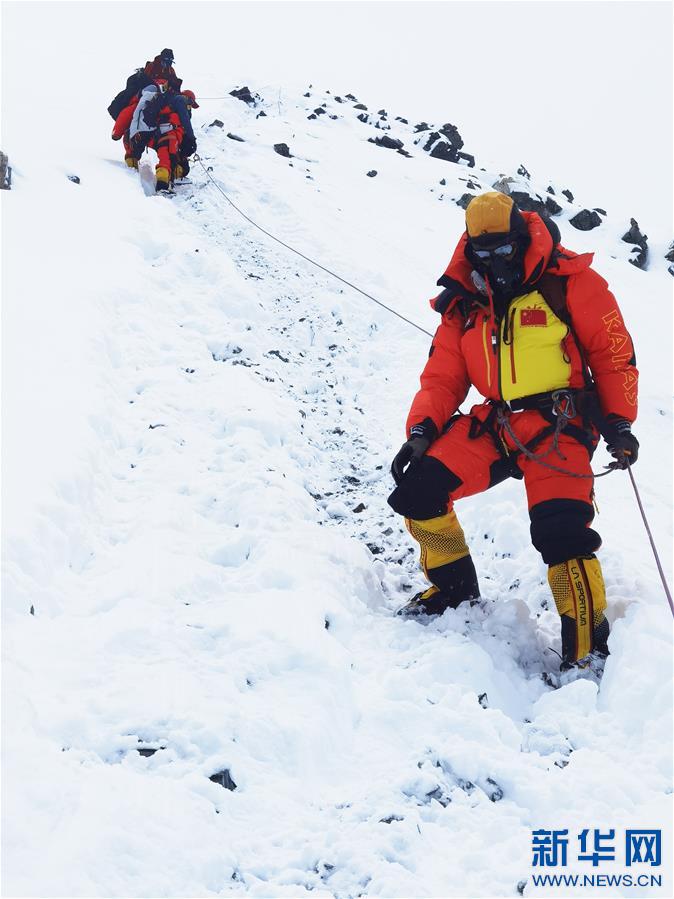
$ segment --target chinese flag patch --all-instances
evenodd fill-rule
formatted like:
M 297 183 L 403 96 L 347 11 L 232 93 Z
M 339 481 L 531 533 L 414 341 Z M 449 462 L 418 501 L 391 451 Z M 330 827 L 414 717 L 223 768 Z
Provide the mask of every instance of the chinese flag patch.
M 547 318 L 545 310 L 541 308 L 528 308 L 521 311 L 520 323 L 522 327 L 531 326 L 545 327 L 547 324 Z

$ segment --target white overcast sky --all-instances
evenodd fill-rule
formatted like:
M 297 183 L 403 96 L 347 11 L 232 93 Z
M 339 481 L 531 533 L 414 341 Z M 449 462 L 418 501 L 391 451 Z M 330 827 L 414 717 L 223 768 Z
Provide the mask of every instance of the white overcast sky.
M 110 122 L 104 110 L 131 70 L 169 45 L 175 52 L 177 72 L 198 95 L 224 95 L 236 85 L 315 85 L 338 93 L 355 92 L 366 104 L 414 119 L 457 124 L 468 149 L 495 168 L 524 162 L 533 175 L 571 188 L 589 206 L 607 206 L 610 214 L 634 215 L 646 231 L 657 229 L 665 237 L 672 233 L 672 4 L 666 0 L 615 2 L 611 0 L 505 0 L 501 2 L 422 2 L 315 2 L 117 2 L 35 3 L 26 1 L 2 3 L 3 149 L 12 146 L 17 128 L 29 132 L 31 122 L 62 107 L 64 93 L 69 97 L 69 116 L 60 116 L 56 129 L 76 130 L 92 116 L 78 112 L 78 103 L 101 105 L 101 129 L 107 134 Z M 34 73 L 44 69 L 40 97 L 33 96 Z

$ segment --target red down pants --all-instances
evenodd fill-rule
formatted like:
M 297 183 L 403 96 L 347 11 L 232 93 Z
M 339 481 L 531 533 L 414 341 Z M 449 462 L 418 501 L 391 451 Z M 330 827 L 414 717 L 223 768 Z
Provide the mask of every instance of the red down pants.
M 558 451 L 549 452 L 554 438 L 550 433 L 531 452 L 544 457 L 543 461 L 572 473 L 564 475 L 518 453 L 508 436 L 503 437 L 514 456 L 506 459 L 497 446 L 499 440 L 492 428 L 479 432 L 493 409 L 491 404 L 485 403 L 472 408 L 470 415 L 455 417 L 449 429 L 437 439 L 417 466 L 409 470 L 388 499 L 394 510 L 408 519 L 427 520 L 450 512 L 455 500 L 483 492 L 510 476 L 523 477 L 528 501 L 532 542 L 548 565 L 554 565 L 573 557 L 594 552 L 602 544 L 599 535 L 589 527 L 594 517 L 592 498 L 591 453 L 596 445 L 596 435 L 583 443 L 574 434 L 587 434 L 579 417 L 569 422 L 569 432 L 562 430 L 558 438 Z M 520 442 L 526 445 L 551 425 L 538 410 L 510 413 L 510 426 Z M 586 476 L 579 479 L 571 474 Z

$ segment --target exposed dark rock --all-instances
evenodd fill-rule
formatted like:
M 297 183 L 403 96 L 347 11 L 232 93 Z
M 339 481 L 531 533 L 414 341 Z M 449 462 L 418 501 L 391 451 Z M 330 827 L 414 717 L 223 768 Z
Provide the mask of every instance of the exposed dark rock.
M 80 184 L 80 177 L 74 174 L 70 174 L 68 175 L 67 176 L 68 180 L 76 184 Z
M 235 97 L 250 106 L 254 107 L 257 105 L 257 101 L 261 101 L 262 98 L 258 94 L 253 95 L 248 87 L 244 85 L 244 87 L 230 91 L 230 95 Z
M 602 221 L 598 213 L 592 210 L 583 209 L 569 220 L 569 223 L 574 227 L 582 231 L 589 231 L 602 224 Z
M 356 514 L 359 514 L 366 510 L 366 506 L 362 503 L 361 503 L 351 511 Z
M 256 118 L 265 117 L 267 117 L 266 111 L 262 110 L 257 114 Z
M 669 248 L 667 253 L 665 255 L 665 259 L 666 259 L 671 262 L 674 262 L 674 241 L 672 241 Z
M 403 141 L 389 137 L 387 134 L 381 137 L 369 138 L 368 141 L 382 147 L 396 150 L 400 150 L 404 147 Z
M 215 119 L 208 127 L 215 127 L 222 128 L 224 127 L 224 123 L 220 120 L 219 119 Z
M 674 264 L 670 264 L 672 265 L 668 266 L 668 271 L 673 277 L 674 275 Z
M 564 189 L 563 191 L 562 189 L 562 194 L 567 197 L 568 201 L 572 203 L 574 202 L 574 196 L 570 190 L 568 189 Z
M 378 115 L 386 117 L 388 114 L 386 110 L 384 109 L 380 109 L 377 113 Z
M 554 196 L 555 194 L 556 196 L 555 191 L 551 185 L 547 187 L 547 193 L 548 193 Z
M 311 93 L 310 92 L 306 92 L 303 96 L 307 98 L 311 97 Z
M 239 142 L 245 142 L 245 140 L 241 137 L 237 135 L 230 132 L 228 132 L 227 135 L 228 138 Z
M 393 814 L 380 819 L 379 823 L 390 824 L 395 821 L 401 821 L 405 819 L 401 816 Z
M 485 791 L 492 802 L 497 802 L 501 800 L 504 795 L 503 789 L 491 778 L 487 776 L 486 782 L 489 785 Z
M 526 178 L 528 179 L 532 178 L 530 174 L 524 165 L 525 164 L 520 164 L 520 165 L 517 170 L 517 174 L 521 175 Z
M 370 177 L 374 177 L 377 175 L 377 171 L 375 170 L 371 170 L 367 172 L 367 176 Z
M 353 107 L 356 109 L 367 111 L 367 106 L 364 104 L 357 104 Z
M 404 149 L 398 149 L 398 153 L 408 158 L 412 158 L 410 153 Z
M 605 211 L 604 209 L 597 207 L 595 207 L 594 210 L 599 213 L 605 216 L 607 215 L 606 209 Z
M 516 886 L 517 892 L 519 895 L 523 896 L 524 894 L 524 890 L 526 886 L 527 882 L 527 880 L 526 879 L 518 882 Z
M 226 789 L 233 791 L 237 789 L 237 785 L 232 778 L 229 769 L 224 769 L 221 771 L 217 772 L 209 777 L 209 780 L 220 785 Z
M 395 120 L 405 124 L 409 124 L 408 120 L 406 118 L 398 116 L 397 117 L 396 115 Z
M 353 95 L 350 93 L 345 95 L 346 99 L 353 101 L 357 101 L 357 98 Z
M 470 179 L 466 181 L 466 187 L 471 190 L 476 190 L 478 189 L 478 185 L 474 183 L 470 180 Z
M 320 115 L 325 114 L 325 109 L 322 107 L 318 107 L 313 110 L 313 111 L 317 116 Z
M 440 180 L 439 184 L 442 186 L 446 186 L 446 181 L 444 178 Z
M 273 148 L 276 153 L 286 158 L 292 158 L 288 145 L 284 143 L 278 143 L 280 144 L 275 144 Z
M 460 207 L 465 210 L 475 195 L 469 193 L 465 193 L 456 201 L 456 205 Z
M 485 709 L 489 707 L 488 704 L 488 697 L 486 692 L 478 695 L 478 701 L 481 707 Z
M 416 125 L 414 130 L 418 133 L 419 132 L 430 130 L 431 126 L 427 123 L 425 122 L 421 122 Z
M 647 235 L 642 234 L 635 219 L 630 218 L 630 229 L 623 235 L 622 240 L 635 246 L 633 250 L 634 258 L 630 258 L 629 262 L 639 268 L 645 269 L 648 255 Z
M 522 191 L 513 190 L 510 195 L 520 210 L 528 212 L 535 212 L 541 215 L 547 214 L 546 203 L 537 195 L 533 196 Z
M 357 117 L 360 121 L 364 123 L 368 123 L 369 121 L 369 116 L 365 113 L 360 113 Z
M 336 120 L 339 118 L 338 115 L 334 114 L 332 114 L 328 117 L 332 120 Z
M 545 207 L 550 215 L 559 215 L 562 211 L 562 207 L 554 200 L 549 196 L 545 199 Z
M 317 116 L 313 113 L 312 113 L 306 118 L 309 120 L 313 120 L 317 119 Z
M 9 164 L 8 156 L 4 153 L 0 151 L 0 189 L 11 189 L 11 182 L 12 170 Z
M 336 95 L 334 98 L 336 102 L 341 103 L 343 103 L 343 101 L 341 97 Z

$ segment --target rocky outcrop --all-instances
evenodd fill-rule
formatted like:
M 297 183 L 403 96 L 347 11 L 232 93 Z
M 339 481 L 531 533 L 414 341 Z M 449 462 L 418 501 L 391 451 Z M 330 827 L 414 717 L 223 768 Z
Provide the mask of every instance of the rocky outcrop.
M 648 257 L 648 252 L 647 235 L 643 235 L 640 230 L 637 221 L 631 217 L 630 222 L 630 229 L 622 236 L 622 240 L 629 244 L 633 244 L 632 256 L 628 261 L 635 266 L 641 269 L 645 269 Z
M 369 142 L 381 147 L 397 150 L 402 150 L 404 145 L 403 140 L 395 139 L 387 135 L 381 137 L 371 138 L 368 139 Z
M 274 144 L 273 148 L 276 153 L 286 158 L 292 158 L 292 155 L 288 146 L 286 143 L 280 143 L 278 144 Z
M 602 222 L 598 213 L 594 210 L 583 209 L 569 220 L 570 224 L 577 229 L 583 231 L 588 231 L 600 226 Z
M 250 106 L 254 108 L 257 104 L 262 102 L 262 98 L 257 94 L 253 94 L 247 86 L 230 91 L 230 95 L 235 97 Z

